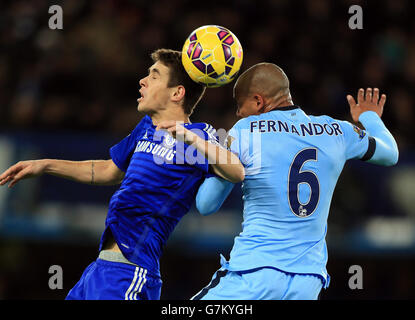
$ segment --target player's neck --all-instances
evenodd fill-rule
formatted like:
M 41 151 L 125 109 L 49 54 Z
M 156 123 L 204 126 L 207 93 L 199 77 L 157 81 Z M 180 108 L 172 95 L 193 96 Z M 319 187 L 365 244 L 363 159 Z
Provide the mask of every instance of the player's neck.
M 295 105 L 294 104 L 292 100 L 291 96 L 283 96 L 285 97 L 281 97 L 280 99 L 273 103 L 267 108 L 266 108 L 265 112 L 267 112 L 281 108 L 291 106 Z

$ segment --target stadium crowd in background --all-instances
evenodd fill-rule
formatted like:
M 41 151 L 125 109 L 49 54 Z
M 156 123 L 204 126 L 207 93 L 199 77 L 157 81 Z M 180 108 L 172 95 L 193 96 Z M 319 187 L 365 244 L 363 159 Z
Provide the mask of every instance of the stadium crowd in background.
M 346 95 L 355 95 L 360 87 L 377 87 L 388 96 L 382 119 L 398 142 L 401 163 L 413 161 L 408 168 L 413 171 L 414 136 L 412 132 L 415 96 L 413 90 L 415 83 L 415 2 L 408 0 L 278 0 L 256 1 L 245 0 L 213 1 L 201 6 L 189 0 L 73 0 L 10 0 L 0 2 L 0 134 L 42 132 L 110 135 L 117 139 L 126 135 L 135 127 L 140 117 L 136 110 L 140 78 L 147 73 L 151 52 L 160 47 L 180 50 L 190 32 L 201 25 L 214 24 L 225 26 L 236 34 L 245 51 L 241 72 L 258 62 L 267 61 L 281 66 L 288 75 L 295 104 L 301 106 L 306 113 L 326 114 L 338 119 L 351 120 Z M 329 261 L 329 272 L 336 275 L 327 298 L 357 297 L 390 298 L 414 297 L 413 251 L 398 251 L 390 255 L 381 253 L 378 260 L 372 256 L 365 256 L 364 249 L 352 242 L 346 244 L 353 247 L 350 260 L 341 256 Z M 397 178 L 393 184 L 372 184 L 370 177 L 382 178 L 375 171 L 345 168 L 346 173 L 342 177 L 333 199 L 333 209 L 328 234 L 343 235 L 342 231 L 364 226 L 368 218 L 380 216 L 413 218 L 412 197 L 402 193 L 406 186 L 413 189 L 413 180 L 404 186 Z M 61 244 L 46 240 L 48 252 L 43 244 L 21 239 L 14 241 L 2 234 L 0 245 L 0 298 L 58 297 L 46 286 L 50 261 L 61 261 L 67 265 L 80 263 L 82 250 L 88 258 L 96 251 L 96 247 L 80 246 L 62 248 Z M 194 274 L 176 264 L 177 251 L 164 261 L 169 267 L 165 298 L 183 299 L 193 294 L 205 282 L 195 283 L 203 272 L 208 277 L 217 266 L 217 258 L 180 256 L 184 264 L 199 264 Z M 237 120 L 231 85 L 209 90 L 190 119 L 194 122 L 208 122 L 216 128 L 229 130 Z M 346 267 L 355 262 L 365 267 L 364 290 L 351 292 L 347 286 L 349 274 Z M 63 8 L 63 30 L 52 30 L 48 28 L 49 6 L 57 4 Z M 350 16 L 348 10 L 351 5 L 361 5 L 363 10 L 363 30 L 350 30 L 348 23 Z M 79 279 L 79 275 L 65 271 L 65 289 L 69 288 L 71 279 Z M 188 277 L 189 281 L 183 281 L 182 275 Z M 402 171 L 401 178 L 409 175 Z
M 408 9 L 413 3 L 403 0 L 377 1 L 376 5 L 369 3 L 364 6 L 364 29 L 353 31 L 349 30 L 347 9 L 351 2 L 322 0 L 296 1 L 267 1 L 255 4 L 250 1 L 231 1 L 213 5 L 207 10 L 193 7 L 190 1 L 183 0 L 141 1 L 114 0 L 62 2 L 64 17 L 63 30 L 49 30 L 48 0 L 1 2 L 0 9 L 2 13 L 0 23 L 0 124 L 2 129 L 103 131 L 121 135 L 129 131 L 137 121 L 135 103 L 138 93 L 138 80 L 150 60 L 149 54 L 156 48 L 165 47 L 180 50 L 189 32 L 199 25 L 214 24 L 223 25 L 234 31 L 243 45 L 245 54 L 242 71 L 260 61 L 269 61 L 281 65 L 290 76 L 292 89 L 296 97 L 295 103 L 318 114 L 329 114 L 335 117 L 348 119 L 345 94 L 355 93 L 358 85 L 379 87 L 388 94 L 387 108 L 384 116 L 402 150 L 412 145 L 411 120 L 415 118 L 413 109 L 414 99 L 409 90 L 415 84 L 415 46 L 413 40 L 415 25 Z M 210 89 L 193 117 L 194 121 L 204 121 L 228 130 L 236 120 L 234 103 L 231 96 L 231 85 L 218 89 Z M 175 19 L 175 13 L 182 15 L 180 20 Z

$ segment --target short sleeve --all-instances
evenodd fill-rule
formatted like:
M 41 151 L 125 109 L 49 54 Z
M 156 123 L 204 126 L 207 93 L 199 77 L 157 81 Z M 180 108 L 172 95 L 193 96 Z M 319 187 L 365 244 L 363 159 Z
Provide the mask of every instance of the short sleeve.
M 239 158 L 240 152 L 240 133 L 235 125 L 229 131 L 227 139 L 227 149 L 238 156 Z
M 200 153 L 195 147 L 191 146 L 185 144 L 183 155 L 181 152 L 176 154 L 176 160 L 180 163 L 185 163 L 196 167 L 206 173 L 208 177 L 214 175 L 209 172 L 209 163 L 204 154 Z M 219 145 L 218 138 L 216 134 L 216 130 L 210 125 L 205 123 L 196 123 L 194 124 L 185 125 L 186 128 L 205 140 L 215 145 Z M 177 150 L 178 145 L 175 149 Z
M 366 160 L 370 159 L 374 152 L 375 146 L 375 141 L 367 132 L 367 131 L 356 126 L 347 121 L 342 121 L 341 126 L 343 130 L 345 139 L 345 150 L 346 160 L 353 159 L 357 159 Z
M 124 172 L 126 172 L 133 153 L 136 146 L 137 139 L 145 128 L 148 122 L 147 116 L 145 116 L 135 128 L 131 133 L 118 143 L 110 148 L 110 154 L 112 161 L 116 164 L 118 168 Z
M 260 136 L 259 134 L 249 132 L 249 129 L 244 128 L 243 124 L 240 119 L 231 129 L 230 128 L 227 139 L 227 144 L 228 150 L 237 155 L 242 164 L 247 168 L 251 167 L 253 163 L 253 159 L 254 147 L 255 143 Z

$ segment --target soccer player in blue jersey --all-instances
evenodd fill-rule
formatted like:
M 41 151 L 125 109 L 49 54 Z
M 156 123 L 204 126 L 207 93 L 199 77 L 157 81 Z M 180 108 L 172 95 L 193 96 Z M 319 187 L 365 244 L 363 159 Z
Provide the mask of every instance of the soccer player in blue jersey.
M 0 177 L 0 186 L 8 183 L 11 188 L 21 179 L 38 176 L 44 173 L 95 185 L 122 184 L 110 200 L 105 230 L 100 242 L 98 259 L 87 267 L 78 283 L 69 292 L 66 299 L 117 299 L 136 300 L 159 299 L 162 285 L 159 260 L 164 246 L 169 236 L 178 222 L 188 211 L 204 178 L 214 174 L 233 182 L 243 181 L 244 175 L 244 168 L 235 155 L 217 144 L 211 126 L 204 123 L 190 123 L 189 116 L 203 95 L 205 88 L 190 79 L 181 65 L 181 52 L 161 48 L 152 54 L 153 64 L 149 69 L 148 75 L 139 81 L 141 96 L 138 100 L 138 108 L 145 116 L 128 136 L 110 149 L 111 160 L 70 161 L 46 159 L 20 162 L 6 170 Z
M 259 299 L 281 299 L 310 300 L 317 299 L 322 288 L 327 288 L 330 279 L 326 269 L 327 257 L 326 237 L 329 208 L 336 183 L 346 161 L 350 159 L 357 159 L 385 166 L 395 165 L 398 160 L 398 149 L 395 140 L 381 120 L 386 95 L 379 96 L 379 89 L 358 90 L 357 103 L 351 95 L 347 96 L 353 121 L 363 123 L 364 130 L 349 122 L 334 119 L 328 116 L 314 116 L 306 114 L 299 106 L 294 105 L 290 94 L 288 77 L 277 65 L 262 62 L 250 68 L 240 75 L 234 87 L 234 97 L 238 106 L 237 114 L 242 117 L 229 132 L 229 146 L 245 166 L 245 178 L 242 185 L 244 207 L 243 214 L 242 232 L 235 238 L 228 262 L 221 255 L 221 267 L 214 275 L 210 284 L 192 298 L 209 300 L 236 299 L 254 300 Z M 216 177 L 206 179 L 199 189 L 196 200 L 198 210 L 205 215 L 216 212 L 235 185 Z

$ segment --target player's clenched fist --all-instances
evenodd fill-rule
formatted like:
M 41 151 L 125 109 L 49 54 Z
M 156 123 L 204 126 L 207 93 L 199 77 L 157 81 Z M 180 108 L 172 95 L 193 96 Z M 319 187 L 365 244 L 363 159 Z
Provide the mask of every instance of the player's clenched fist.
M 9 188 L 13 187 L 16 183 L 22 179 L 33 177 L 37 176 L 42 174 L 44 170 L 44 165 L 43 161 L 39 160 L 30 160 L 28 161 L 22 161 L 15 164 L 5 171 L 0 175 L 0 186 L 4 185 L 9 182 L 10 182 L 8 186 Z
M 359 117 L 363 112 L 368 111 L 373 111 L 377 113 L 381 117 L 383 113 L 383 109 L 386 101 L 386 95 L 382 94 L 381 96 L 378 88 L 373 89 L 371 88 L 367 88 L 365 93 L 365 90 L 361 88 L 358 92 L 357 97 L 357 104 L 355 100 L 352 95 L 347 95 L 347 99 L 350 107 L 350 110 L 353 121 L 357 122 L 359 121 Z

